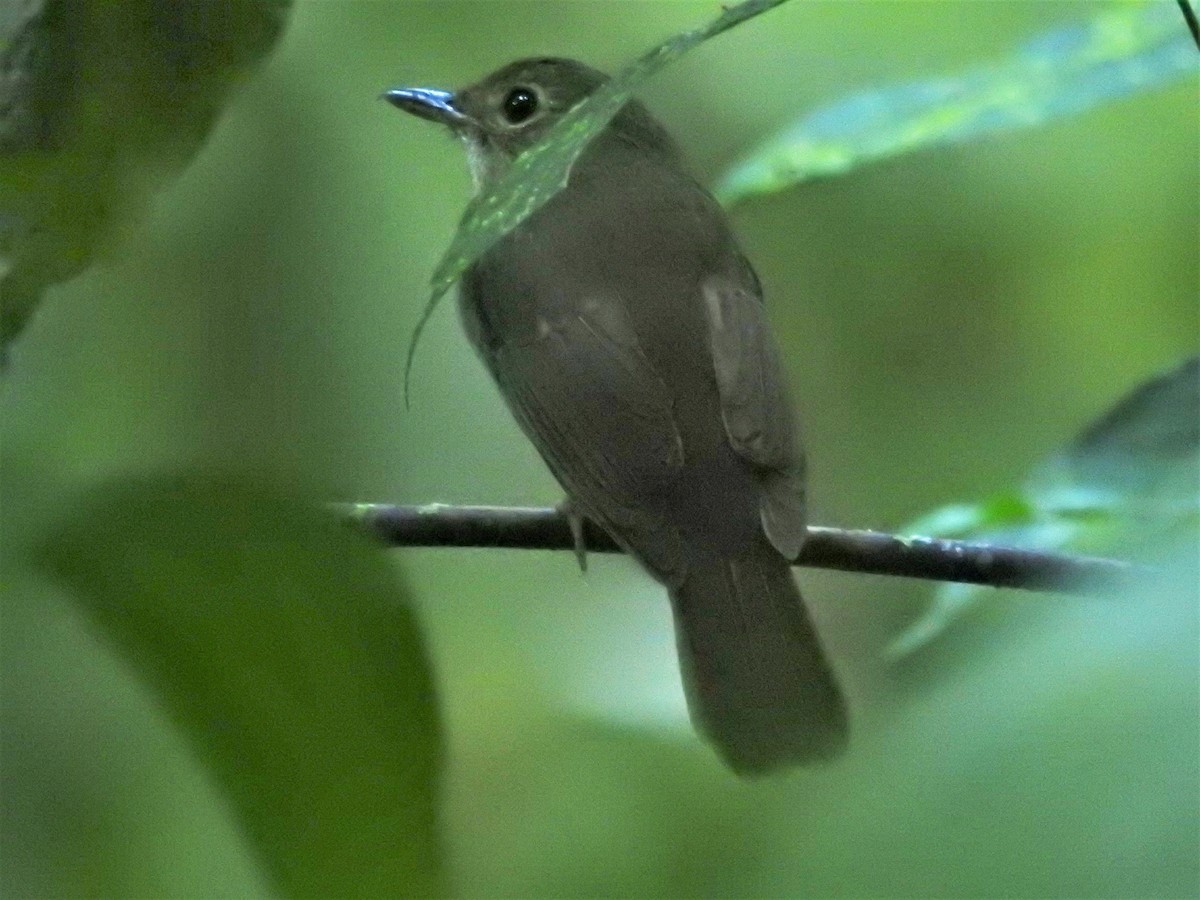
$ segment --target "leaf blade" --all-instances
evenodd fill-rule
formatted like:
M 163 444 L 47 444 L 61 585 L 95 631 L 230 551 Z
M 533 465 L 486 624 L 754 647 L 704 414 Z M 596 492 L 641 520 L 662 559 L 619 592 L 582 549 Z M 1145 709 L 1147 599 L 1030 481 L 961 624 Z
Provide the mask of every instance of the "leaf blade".
M 1053 550 L 1069 550 L 1157 559 L 1200 531 L 1200 359 L 1197 355 L 1137 386 L 1081 432 L 1073 442 L 1037 467 L 1019 490 L 973 504 L 957 504 L 934 511 L 908 526 L 911 532 Z M 892 642 L 887 654 L 894 659 L 907 657 L 936 640 L 980 602 L 984 592 L 973 585 L 943 585 L 936 590 L 927 609 Z
M 1019 48 L 1008 62 L 968 71 L 959 75 L 866 91 L 817 110 L 752 151 L 721 178 L 713 193 L 729 206 L 755 195 L 777 192 L 815 178 L 846 174 L 856 167 L 913 151 L 959 144 L 997 133 L 1040 125 L 1197 72 L 1197 55 L 1175 12 L 1161 3 L 1106 11 L 1087 23 L 1050 31 Z
M 258 857 L 283 894 L 301 896 L 427 896 L 443 893 L 435 798 L 441 746 L 431 680 L 418 629 L 378 551 L 328 518 L 284 496 L 223 475 L 195 473 L 183 478 L 158 478 L 118 483 L 94 492 L 67 522 L 40 543 L 34 559 L 69 588 L 90 621 L 155 692 L 223 790 Z
M 538 144 L 521 153 L 506 173 L 469 203 L 455 235 L 431 278 L 431 292 L 411 336 L 405 364 L 404 389 L 407 406 L 409 379 L 418 341 L 438 302 L 473 262 L 566 186 L 572 164 L 632 96 L 635 89 L 650 76 L 698 45 L 788 0 L 747 0 L 726 10 L 711 23 L 681 33 L 661 43 L 620 71 L 562 117 Z
M 292 0 L 133 0 L 118 5 L 90 0 L 64 7 L 49 0 L 28 0 L 0 13 L 0 345 L 16 338 L 47 287 L 77 276 L 144 212 L 152 192 L 185 166 L 206 139 L 228 96 L 269 54 L 286 26 Z

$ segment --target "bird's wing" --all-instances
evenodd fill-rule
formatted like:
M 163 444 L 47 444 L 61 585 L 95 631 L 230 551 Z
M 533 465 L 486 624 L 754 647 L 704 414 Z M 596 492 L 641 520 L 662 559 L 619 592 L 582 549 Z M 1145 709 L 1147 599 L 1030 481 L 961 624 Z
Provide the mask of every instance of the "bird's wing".
M 702 289 L 708 321 L 710 345 L 724 425 L 732 447 L 756 467 L 755 473 L 761 490 L 760 514 L 764 530 L 772 544 L 788 559 L 796 558 L 805 534 L 804 459 L 796 435 L 778 351 L 773 342 L 759 291 L 747 289 L 742 281 L 716 275 L 707 280 Z
M 684 549 L 677 530 L 654 511 L 654 496 L 670 487 L 683 465 L 683 445 L 673 417 L 670 391 L 640 350 L 618 304 L 595 305 L 542 326 L 537 337 L 494 348 L 490 364 L 518 421 L 571 497 L 666 583 L 679 584 L 685 573 Z

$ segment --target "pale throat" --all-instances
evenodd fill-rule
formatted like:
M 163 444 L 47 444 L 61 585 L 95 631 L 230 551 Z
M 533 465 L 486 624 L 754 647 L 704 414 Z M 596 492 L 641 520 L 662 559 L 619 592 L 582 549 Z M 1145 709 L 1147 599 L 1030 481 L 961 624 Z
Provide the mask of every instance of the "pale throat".
M 508 167 L 511 162 L 503 152 L 490 151 L 478 136 L 464 131 L 459 135 L 465 147 L 475 195 L 479 195 L 486 185 L 498 179 Z

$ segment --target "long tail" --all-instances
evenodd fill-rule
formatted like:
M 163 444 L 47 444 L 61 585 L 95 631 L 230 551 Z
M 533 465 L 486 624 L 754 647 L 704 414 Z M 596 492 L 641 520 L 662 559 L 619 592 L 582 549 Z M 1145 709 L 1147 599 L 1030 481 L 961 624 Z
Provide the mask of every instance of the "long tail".
M 686 581 L 671 594 L 682 674 L 692 720 L 733 770 L 744 775 L 762 774 L 787 766 L 836 756 L 847 742 L 847 717 L 843 698 L 826 661 L 787 562 L 764 541 L 748 554 L 732 559 L 716 558 L 693 566 Z

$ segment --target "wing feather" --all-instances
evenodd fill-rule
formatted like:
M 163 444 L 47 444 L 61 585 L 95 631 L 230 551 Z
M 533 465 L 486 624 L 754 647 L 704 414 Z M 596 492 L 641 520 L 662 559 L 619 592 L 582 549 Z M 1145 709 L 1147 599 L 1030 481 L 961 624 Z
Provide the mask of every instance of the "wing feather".
M 771 336 L 760 295 L 729 279 L 713 277 L 702 288 L 708 321 L 711 352 L 726 433 L 735 451 L 755 465 L 760 492 L 760 519 L 770 541 L 788 560 L 798 555 L 805 533 L 804 459 L 797 438 L 779 355 Z
M 685 554 L 678 531 L 655 512 L 655 498 L 662 495 L 677 477 L 683 464 L 683 446 L 673 418 L 671 393 L 632 340 L 632 332 L 613 319 L 613 306 L 600 313 L 573 315 L 546 325 L 536 339 L 504 345 L 495 349 L 492 365 L 517 419 L 563 486 L 586 514 L 596 520 L 668 584 L 678 584 L 686 574 Z

